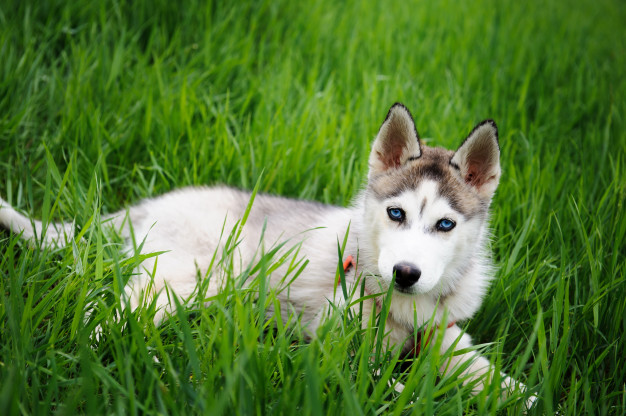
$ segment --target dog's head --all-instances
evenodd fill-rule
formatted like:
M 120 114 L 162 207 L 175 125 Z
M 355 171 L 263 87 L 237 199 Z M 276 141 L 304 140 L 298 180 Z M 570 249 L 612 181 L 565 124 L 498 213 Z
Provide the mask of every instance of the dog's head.
M 447 292 L 458 278 L 482 256 L 485 224 L 490 203 L 500 178 L 499 148 L 496 125 L 491 119 L 478 124 L 456 151 L 428 147 L 421 143 L 414 121 L 408 109 L 401 104 L 395 104 L 390 110 L 372 146 L 369 162 L 368 188 L 365 199 L 365 226 L 370 244 L 370 251 L 378 267 L 379 282 L 384 290 L 390 286 L 395 274 L 394 289 L 398 292 L 411 295 L 428 293 L 435 290 L 440 294 Z

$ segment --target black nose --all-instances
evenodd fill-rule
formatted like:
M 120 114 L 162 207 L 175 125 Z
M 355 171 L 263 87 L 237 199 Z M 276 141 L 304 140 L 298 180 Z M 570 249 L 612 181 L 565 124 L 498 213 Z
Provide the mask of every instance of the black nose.
M 395 284 L 401 288 L 407 288 L 417 282 L 421 275 L 421 271 L 418 267 L 411 263 L 402 262 L 395 265 L 393 268 L 396 277 Z

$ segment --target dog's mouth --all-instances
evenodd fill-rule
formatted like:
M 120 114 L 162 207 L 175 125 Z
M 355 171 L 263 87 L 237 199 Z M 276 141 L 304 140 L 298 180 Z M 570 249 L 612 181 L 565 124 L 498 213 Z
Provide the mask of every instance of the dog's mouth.
M 375 274 L 371 274 L 367 277 L 374 279 L 372 280 L 377 283 L 368 285 L 370 293 L 387 293 L 389 290 L 390 284 L 393 284 L 393 293 L 402 296 L 413 296 L 422 295 L 433 292 L 433 288 L 427 291 L 420 291 L 418 288 L 418 284 L 416 283 L 410 286 L 403 286 L 395 282 L 390 282 L 382 276 L 382 274 L 377 273 Z
M 416 292 L 410 289 L 414 286 L 408 287 L 404 287 L 394 283 L 394 291 L 395 291 L 402 294 L 410 295 L 414 295 L 417 293 Z
M 389 292 L 389 285 L 381 275 L 372 275 L 376 284 L 372 285 L 373 293 L 381 293 L 383 294 Z M 393 286 L 393 292 L 401 295 L 408 296 L 413 296 L 419 293 L 412 290 L 413 286 L 409 287 L 403 287 L 399 285 L 394 283 Z

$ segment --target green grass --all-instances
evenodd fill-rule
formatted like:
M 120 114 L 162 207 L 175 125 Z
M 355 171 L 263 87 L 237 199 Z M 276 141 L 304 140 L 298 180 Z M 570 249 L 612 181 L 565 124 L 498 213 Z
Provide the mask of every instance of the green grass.
M 214 2 L 21 1 L 6 0 L 0 4 L 0 195 L 17 207 L 44 219 L 74 219 L 83 238 L 63 250 L 32 248 L 7 232 L 0 232 L 0 414 L 95 413 L 152 414 L 401 414 L 520 413 L 520 402 L 495 400 L 496 382 L 474 398 L 454 375 L 440 377 L 435 370 L 443 358 L 433 351 L 422 353 L 408 375 L 409 389 L 400 395 L 387 385 L 397 359 L 377 351 L 372 332 L 360 332 L 356 321 L 338 314 L 307 344 L 295 317 L 289 323 L 268 315 L 269 306 L 278 307 L 273 294 L 254 302 L 255 292 L 228 290 L 206 308 L 180 307 L 174 317 L 156 329 L 151 322 L 151 305 L 112 321 L 119 293 L 140 258 L 120 258 L 119 241 L 106 239 L 98 223 L 99 215 L 184 185 L 223 183 L 251 189 L 262 175 L 260 190 L 345 205 L 364 183 L 369 145 L 392 102 L 402 101 L 413 111 L 419 131 L 428 143 L 455 148 L 477 122 L 490 117 L 499 123 L 503 176 L 492 208 L 493 250 L 499 273 L 480 312 L 465 327 L 496 365 L 529 385 L 540 399 L 530 414 L 623 414 L 626 410 L 626 224 L 624 201 L 626 192 L 626 8 L 623 2 L 606 0 L 433 2 L 428 1 L 342 2 Z M 267 255 L 259 260 L 259 285 L 266 269 L 279 260 Z M 97 323 L 102 325 L 102 341 L 91 347 L 89 335 Z

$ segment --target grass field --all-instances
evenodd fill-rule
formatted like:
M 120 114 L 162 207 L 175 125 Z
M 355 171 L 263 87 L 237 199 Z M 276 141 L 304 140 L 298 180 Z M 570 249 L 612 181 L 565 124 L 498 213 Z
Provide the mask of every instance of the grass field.
M 111 321 L 121 288 L 140 258 L 120 258 L 118 242 L 105 238 L 97 222 L 99 215 L 180 186 L 219 183 L 250 189 L 258 182 L 262 191 L 344 205 L 359 191 L 366 173 L 369 146 L 391 103 L 402 101 L 413 111 L 420 134 L 428 143 L 455 148 L 477 122 L 490 117 L 499 123 L 503 176 L 492 208 L 493 252 L 499 273 L 480 312 L 463 326 L 498 367 L 526 383 L 540 398 L 529 414 L 624 414 L 626 410 L 626 132 L 626 3 L 610 0 L 433 2 L 429 1 L 262 2 L 82 1 L 5 1 L 0 4 L 0 195 L 15 206 L 42 219 L 74 219 L 82 238 L 64 249 L 33 249 L 13 235 L 0 230 L 0 414 L 395 414 L 520 414 L 522 393 L 498 402 L 495 382 L 474 398 L 456 377 L 440 376 L 436 370 L 443 357 L 429 350 L 421 354 L 405 379 L 408 389 L 400 395 L 385 383 L 395 370 L 396 359 L 375 350 L 370 332 L 358 331 L 358 322 L 338 315 L 309 343 L 303 342 L 296 317 L 289 323 L 266 315 L 274 295 L 255 301 L 255 292 L 226 292 L 206 308 L 185 307 L 159 328 L 152 325 L 150 305 Z M 90 333 L 101 323 L 103 339 L 91 346 Z M 261 258 L 261 272 L 279 259 Z

